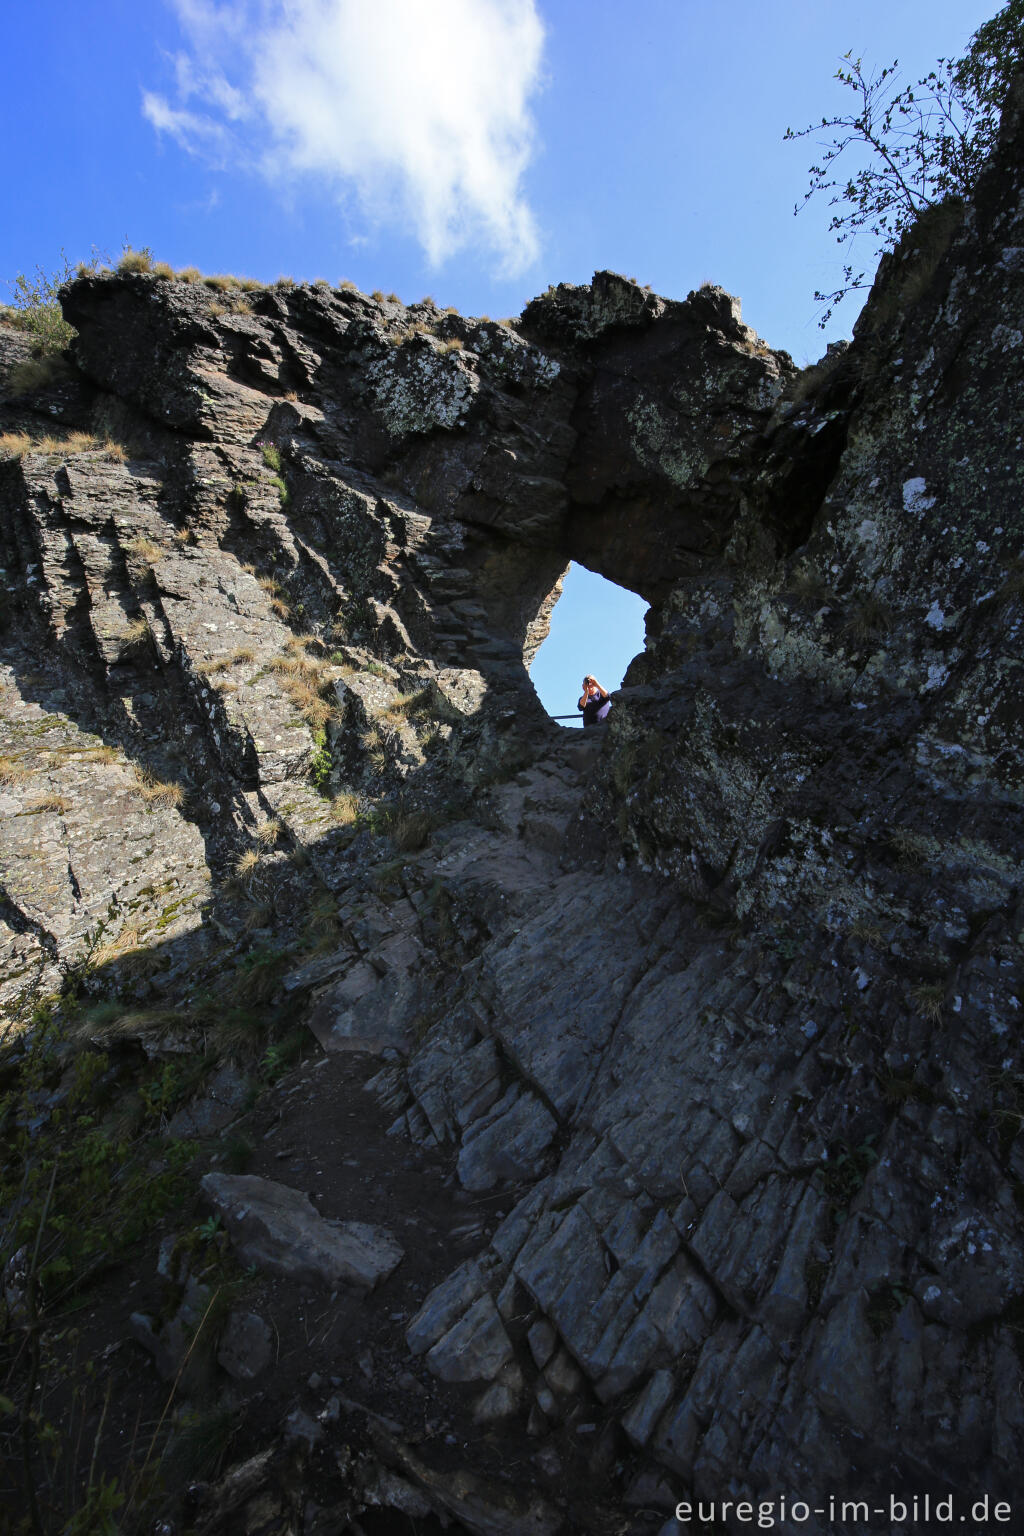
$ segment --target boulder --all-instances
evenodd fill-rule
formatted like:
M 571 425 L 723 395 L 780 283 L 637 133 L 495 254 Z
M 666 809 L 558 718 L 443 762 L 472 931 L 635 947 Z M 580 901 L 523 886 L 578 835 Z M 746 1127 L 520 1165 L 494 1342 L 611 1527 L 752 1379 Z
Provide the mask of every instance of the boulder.
M 200 1183 L 207 1201 L 221 1216 L 240 1261 L 290 1278 L 318 1282 L 332 1286 L 340 1283 L 372 1290 L 392 1273 L 403 1257 L 403 1249 L 387 1229 L 358 1222 L 328 1221 L 320 1216 L 305 1193 L 257 1176 L 210 1173 Z

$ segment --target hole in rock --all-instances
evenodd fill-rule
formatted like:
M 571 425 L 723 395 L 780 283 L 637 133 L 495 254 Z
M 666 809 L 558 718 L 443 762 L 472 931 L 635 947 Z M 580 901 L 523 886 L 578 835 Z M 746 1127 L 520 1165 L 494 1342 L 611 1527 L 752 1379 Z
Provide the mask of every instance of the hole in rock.
M 530 669 L 531 679 L 543 706 L 551 716 L 572 716 L 560 724 L 582 728 L 582 718 L 576 714 L 582 676 L 592 673 L 609 692 L 619 687 L 630 662 L 644 649 L 646 602 L 640 596 L 573 562 L 565 576 L 562 592 L 552 612 L 549 633 L 539 648 Z

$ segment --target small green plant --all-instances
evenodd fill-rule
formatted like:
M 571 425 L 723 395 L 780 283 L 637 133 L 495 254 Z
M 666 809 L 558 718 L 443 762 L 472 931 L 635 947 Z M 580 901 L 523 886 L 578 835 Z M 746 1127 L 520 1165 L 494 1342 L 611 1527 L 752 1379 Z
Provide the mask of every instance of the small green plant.
M 276 445 L 262 441 L 259 445 L 264 464 L 275 472 L 280 473 L 282 466 L 282 459 L 280 450 Z
M 309 776 L 314 788 L 320 793 L 324 795 L 328 794 L 333 767 L 333 759 L 329 748 L 325 742 L 315 750 L 310 762 Z

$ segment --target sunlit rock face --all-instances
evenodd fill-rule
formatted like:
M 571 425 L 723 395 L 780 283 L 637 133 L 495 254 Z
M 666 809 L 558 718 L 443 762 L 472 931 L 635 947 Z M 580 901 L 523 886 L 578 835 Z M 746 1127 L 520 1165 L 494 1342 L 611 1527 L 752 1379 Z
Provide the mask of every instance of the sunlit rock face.
M 6 596 L 1 784 L 7 992 L 40 965 L 57 979 L 102 926 L 106 966 L 153 1008 L 186 1010 L 189 988 L 244 956 L 255 878 L 263 931 L 287 950 L 312 885 L 334 905 L 343 936 L 329 953 L 296 954 L 281 982 L 327 1053 L 370 1061 L 395 1148 L 441 1149 L 460 1188 L 502 1213 L 444 1261 L 381 1351 L 397 1373 L 416 1360 L 461 1413 L 543 1446 L 529 1529 L 555 1529 L 584 1508 L 646 1507 L 667 1495 L 858 1497 L 952 1489 L 967 1499 L 1012 1488 L 1023 1446 L 1019 1374 L 1022 1142 L 1022 475 L 1024 160 L 1017 107 L 971 208 L 936 210 L 883 265 L 851 346 L 801 374 L 741 323 L 737 302 L 713 287 L 669 302 L 612 273 L 549 290 L 515 322 L 480 320 L 319 285 L 246 291 L 139 275 L 80 279 L 64 295 L 78 333 L 71 369 L 2 402 L 3 426 L 33 439 L 0 467 Z M 570 558 L 634 589 L 652 602 L 647 639 L 603 731 L 565 741 L 540 708 L 526 673 Z M 431 1508 L 475 1526 L 422 1452 L 399 1461 Z M 239 890 L 239 850 L 269 825 L 257 875 Z M 1 331 L 6 367 L 24 360 L 19 337 Z M 365 820 L 354 831 L 338 810 L 359 798 Z

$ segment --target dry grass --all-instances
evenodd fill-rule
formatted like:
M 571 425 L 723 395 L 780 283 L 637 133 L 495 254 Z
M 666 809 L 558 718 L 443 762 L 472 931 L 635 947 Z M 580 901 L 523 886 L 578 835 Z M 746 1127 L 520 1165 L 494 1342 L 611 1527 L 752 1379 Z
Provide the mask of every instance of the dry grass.
M 247 879 L 259 869 L 261 862 L 261 855 L 256 849 L 250 848 L 239 855 L 233 866 L 233 872 L 238 879 Z
M 400 344 L 413 339 L 419 335 L 428 335 L 432 334 L 432 326 L 423 321 L 414 321 L 408 325 L 398 338 Z
M 1000 606 L 1006 606 L 1016 601 L 1024 599 L 1024 557 L 1020 557 L 1010 562 L 1006 569 L 1006 577 L 995 596 Z
M 933 1022 L 939 1022 L 942 1017 L 946 989 L 942 983 L 923 983 L 911 988 L 911 997 L 914 1003 L 916 1012 L 922 1017 Z
M 887 948 L 887 940 L 880 926 L 864 918 L 859 918 L 851 926 L 849 932 L 851 937 L 880 950 Z
M 330 805 L 332 816 L 337 823 L 342 826 L 353 825 L 359 818 L 359 796 L 353 792 L 345 791 L 338 794 L 332 798 Z
M 289 275 L 280 275 L 276 280 L 273 286 L 278 289 L 285 290 L 296 287 L 294 278 Z
M 384 290 L 376 289 L 371 292 L 370 297 L 377 302 L 385 302 L 385 295 L 383 291 Z
M 210 663 L 205 669 L 207 676 L 213 676 L 226 671 L 236 666 L 254 663 L 257 655 L 251 646 L 242 646 Z
M 836 595 L 820 573 L 808 567 L 801 567 L 793 572 L 786 590 L 787 595 L 806 606 L 819 606 L 836 600 Z
M 423 848 L 428 841 L 433 827 L 433 820 L 427 812 L 415 810 L 411 811 L 400 810 L 391 814 L 388 819 L 388 834 L 395 848 L 402 852 L 415 852 Z
M 336 715 L 336 707 L 322 694 L 326 681 L 322 675 L 322 669 L 317 663 L 310 661 L 303 665 L 304 659 L 293 657 L 277 658 L 271 666 L 278 676 L 281 689 L 309 725 L 316 730 L 322 730 Z
M 86 749 L 81 755 L 82 761 L 110 764 L 121 762 L 121 754 L 114 748 L 108 745 L 102 745 L 97 747 Z
M 122 547 L 126 553 L 141 561 L 151 564 L 162 558 L 164 552 L 161 547 L 148 537 L 143 534 L 126 541 Z
M 169 264 L 165 262 L 158 262 L 153 264 L 151 270 L 153 276 L 161 280 L 173 280 L 175 276 L 174 268 Z
M 98 946 L 91 956 L 93 966 L 100 968 L 116 960 L 127 975 L 141 978 L 152 974 L 164 965 L 164 958 L 159 951 L 143 945 L 143 931 L 138 922 L 131 920 L 125 924 L 116 938 Z M 185 1016 L 170 1010 L 145 1010 L 124 1014 L 114 1026 L 119 1034 L 130 1035 L 155 1034 L 173 1026 L 186 1022 Z
M 897 863 L 903 868 L 912 868 L 919 867 L 927 862 L 930 846 L 928 838 L 905 828 L 895 828 L 890 831 L 887 838 L 888 845 L 896 856 Z
M 152 642 L 152 633 L 148 619 L 144 615 L 140 615 L 130 621 L 120 638 L 121 649 L 123 654 L 131 654 L 140 652 L 148 648 Z
M 384 740 L 377 726 L 373 724 L 360 738 L 361 745 L 366 753 L 370 766 L 376 774 L 381 775 L 385 772 L 388 766 L 388 755 Z
M 55 793 L 50 793 L 33 798 L 27 803 L 24 809 L 24 814 L 50 813 L 64 815 L 71 809 L 72 802 L 67 798 Z
M 199 269 L 193 266 L 189 266 L 178 270 L 176 275 L 178 280 L 187 283 L 196 283 L 201 281 L 202 275 Z
M 844 625 L 844 633 L 856 642 L 867 642 L 888 633 L 892 629 L 894 622 L 893 612 L 887 603 L 872 593 L 862 599 L 852 610 Z
M 280 820 L 273 818 L 264 823 L 256 830 L 255 837 L 257 842 L 261 847 L 268 848 L 275 846 L 285 831 L 284 825 Z
M 103 444 L 104 457 L 111 462 L 124 463 L 128 456 L 127 448 L 122 444 L 107 438 Z
M 75 431 L 63 437 L 47 434 L 35 440 L 26 432 L 12 432 L 0 436 L 0 452 L 17 456 L 32 451 L 52 453 L 62 451 L 78 452 L 97 447 L 97 439 L 90 433 Z
M 167 1030 L 179 1028 L 191 1022 L 188 1014 L 171 1009 L 129 1010 L 112 1019 L 90 1020 L 87 1014 L 75 1032 L 93 1041 L 113 1041 L 119 1038 L 137 1038 L 154 1037 Z M 121 938 L 95 952 L 93 959 L 95 964 L 102 964 L 132 951 L 142 957 L 146 952 L 138 948 L 138 940 L 141 936 L 137 927 L 132 926 L 121 931 L 136 942 L 121 943 Z M 101 961 L 98 956 L 104 951 L 109 951 Z
M 263 290 L 264 286 L 259 280 L 247 277 L 238 279 L 238 286 L 243 292 L 250 293 L 259 292 Z
M 122 274 L 139 273 L 148 273 L 153 270 L 152 256 L 146 250 L 136 251 L 128 247 L 118 262 L 117 271 Z
M 414 693 L 403 696 L 395 700 L 383 711 L 382 717 L 389 725 L 397 725 L 424 711 L 428 703 L 430 695 L 428 690 L 422 689 Z
M 338 291 L 351 292 L 358 292 L 357 284 L 348 279 L 340 279 L 337 285 Z
M 224 304 L 217 301 L 212 301 L 208 307 L 208 312 L 211 316 L 218 317 L 230 312 L 230 306 Z
M 239 287 L 239 280 L 230 274 L 217 274 L 203 277 L 202 282 L 207 288 L 220 293 L 225 293 Z
M 438 349 L 440 353 L 448 353 L 462 351 L 465 345 L 462 338 L 454 337 L 440 342 Z
M 185 792 L 180 784 L 160 780 L 148 769 L 135 768 L 136 783 L 134 792 L 146 803 L 164 808 L 180 808 L 185 801 Z
M 9 756 L 0 756 L 0 786 L 12 786 L 27 781 L 30 776 L 29 771 L 19 762 Z
M 270 599 L 269 605 L 272 611 L 279 617 L 285 621 L 289 618 L 291 610 L 284 588 L 273 577 L 260 577 L 257 583 Z
M 18 364 L 12 369 L 7 381 L 8 396 L 15 397 L 36 391 L 56 382 L 67 374 L 68 369 L 66 360 L 62 354 L 54 354 L 43 357 L 26 359 Z

